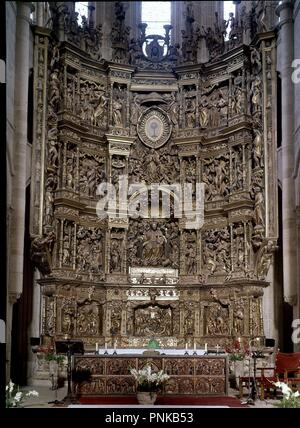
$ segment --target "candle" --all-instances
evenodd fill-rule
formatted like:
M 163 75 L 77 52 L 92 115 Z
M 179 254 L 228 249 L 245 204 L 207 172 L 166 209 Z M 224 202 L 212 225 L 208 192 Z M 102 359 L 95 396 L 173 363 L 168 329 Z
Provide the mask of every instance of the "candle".
M 99 349 L 98 345 L 97 341 L 95 347 L 96 345 L 96 351 L 97 353 Z
M 117 338 L 114 342 L 114 349 L 118 348 L 117 347 Z
M 196 342 L 194 340 L 194 351 L 196 351 Z
M 105 350 L 107 350 L 107 342 L 105 342 Z
M 207 343 L 205 343 L 205 352 L 207 352 Z
M 219 345 L 217 343 L 216 347 L 217 353 L 218 354 L 219 349 Z
M 188 350 L 188 344 L 186 342 L 185 349 Z

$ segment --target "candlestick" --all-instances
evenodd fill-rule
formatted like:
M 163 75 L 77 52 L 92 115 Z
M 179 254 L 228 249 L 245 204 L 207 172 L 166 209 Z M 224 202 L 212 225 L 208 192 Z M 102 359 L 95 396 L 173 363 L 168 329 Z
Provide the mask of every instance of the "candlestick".
M 189 355 L 188 352 L 188 345 L 186 342 L 185 349 L 185 354 L 183 355 Z
M 116 339 L 114 342 L 114 348 L 113 355 L 116 355 L 117 353 L 116 349 L 117 341 Z
M 104 355 L 107 355 L 108 354 L 107 347 L 107 342 L 105 342 L 105 348 Z

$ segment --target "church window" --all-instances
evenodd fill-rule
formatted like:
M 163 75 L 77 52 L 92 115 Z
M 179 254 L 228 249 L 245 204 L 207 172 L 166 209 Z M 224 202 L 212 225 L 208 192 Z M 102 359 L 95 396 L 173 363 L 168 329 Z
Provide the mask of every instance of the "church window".
M 78 14 L 78 24 L 81 25 L 81 16 L 86 16 L 84 17 L 88 18 L 88 8 L 89 2 L 77 2 L 79 1 L 75 2 L 75 12 L 79 13 Z
M 224 8 L 223 11 L 223 19 L 227 21 L 228 25 L 227 26 L 227 30 L 225 39 L 227 40 L 229 39 L 230 27 L 231 27 L 230 14 L 231 12 L 235 17 L 236 11 L 236 6 L 232 0 L 227 0 L 223 1 Z
M 155 34 L 164 36 L 165 34 L 164 25 L 171 25 L 171 1 L 142 1 L 141 10 L 141 22 L 147 23 L 146 35 L 151 35 Z

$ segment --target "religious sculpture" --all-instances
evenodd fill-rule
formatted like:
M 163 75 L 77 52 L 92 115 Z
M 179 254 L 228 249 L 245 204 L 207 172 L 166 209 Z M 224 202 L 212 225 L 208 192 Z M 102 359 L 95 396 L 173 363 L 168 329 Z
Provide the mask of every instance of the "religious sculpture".
M 36 162 L 33 166 L 35 181 L 32 200 L 35 262 L 53 289 L 51 293 L 43 283 L 44 324 L 43 335 L 80 335 L 88 346 L 94 346 L 96 336 L 110 343 L 117 337 L 121 347 L 143 347 L 150 336 L 158 336 L 165 347 L 183 347 L 186 339 L 204 343 L 203 335 L 208 337 L 211 345 L 225 345 L 232 334 L 247 335 L 247 327 L 259 332 L 260 303 L 251 287 L 254 280 L 256 289 L 264 287 L 265 276 L 271 262 L 274 246 L 266 236 L 272 225 L 267 199 L 274 197 L 273 176 L 265 183 L 265 173 L 270 174 L 273 149 L 271 142 L 272 117 L 265 110 L 262 99 L 270 100 L 272 94 L 265 84 L 274 70 L 272 45 L 263 50 L 273 36 L 266 35 L 263 43 L 254 42 L 249 49 L 235 49 L 246 37 L 254 39 L 255 27 L 264 28 L 263 13 L 255 18 L 256 6 L 223 20 L 217 14 L 211 27 L 199 29 L 191 2 L 187 3 L 181 46 L 170 44 L 170 26 L 165 26 L 165 35 L 146 37 L 146 24 L 139 24 L 139 35 L 129 39 L 130 28 L 125 25 L 125 5 L 116 1 L 111 38 L 104 43 L 112 49 L 110 61 L 103 59 L 102 26 L 94 27 L 93 19 L 82 17 L 80 26 L 70 7 L 59 7 L 53 17 L 53 35 L 42 34 L 35 48 L 37 89 L 35 95 L 36 126 L 34 140 Z M 191 197 L 196 196 L 196 183 L 205 182 L 205 219 L 201 230 L 188 229 L 184 218 L 175 216 L 176 197 L 170 197 L 170 217 L 166 216 L 160 192 L 157 217 L 150 211 L 151 185 L 191 184 Z M 95 207 L 98 201 L 97 186 L 106 181 L 118 187 L 120 175 L 126 175 L 130 184 L 142 184 L 146 189 L 136 204 L 135 216 L 98 218 Z M 153 132 L 166 132 L 167 136 L 160 145 L 149 141 L 140 132 L 141 121 L 154 118 L 146 115 L 147 111 L 161 114 L 161 127 L 151 127 Z M 215 392 L 222 386 L 206 379 L 186 387 Z M 121 382 L 102 386 L 111 391 L 131 390 L 132 385 Z M 202 47 L 204 37 L 210 61 L 196 67 Z M 209 284 L 217 284 L 218 295 L 209 292 Z M 240 301 L 231 292 L 237 281 Z M 41 37 L 49 39 L 50 44 L 43 48 Z M 266 58 L 266 73 L 262 66 L 262 58 Z M 134 204 L 136 195 L 130 194 L 130 203 Z M 255 320 L 250 323 L 249 314 L 253 312 Z M 211 374 L 212 368 L 198 368 Z M 117 214 L 122 213 L 117 200 Z M 118 364 L 110 370 L 121 370 Z M 180 387 L 170 384 L 170 390 Z

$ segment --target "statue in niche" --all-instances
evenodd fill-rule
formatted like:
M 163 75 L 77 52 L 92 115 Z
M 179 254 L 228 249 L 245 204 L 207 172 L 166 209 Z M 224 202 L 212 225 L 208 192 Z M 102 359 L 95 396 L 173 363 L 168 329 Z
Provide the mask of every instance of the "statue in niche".
M 254 130 L 255 134 L 255 137 L 253 141 L 253 152 L 254 168 L 259 168 L 263 167 L 263 140 L 261 132 L 257 129 Z
M 157 223 L 153 222 L 150 226 L 148 230 L 145 234 L 145 241 L 143 245 L 143 252 L 144 256 L 147 261 L 148 265 L 156 266 L 160 262 L 164 255 L 165 251 L 166 238 L 162 232 L 157 226 Z
M 48 163 L 50 167 L 57 168 L 58 166 L 58 158 L 57 141 L 57 137 L 58 131 L 56 127 L 55 128 L 49 129 L 48 132 Z
M 98 97 L 96 103 L 97 101 L 97 104 L 91 116 L 91 124 L 94 126 L 102 126 L 100 125 L 106 122 L 107 107 L 108 103 L 108 98 L 104 95 L 103 91 Z
M 243 111 L 243 97 L 242 90 L 241 88 L 237 86 L 234 91 L 233 97 L 232 99 L 231 106 L 232 114 L 241 114 Z
M 51 188 L 46 188 L 45 199 L 45 225 L 47 226 L 52 225 L 53 219 L 54 210 L 53 209 L 53 204 L 54 200 L 53 191 Z
M 260 227 L 264 227 L 264 197 L 262 192 L 260 188 L 256 188 L 255 192 L 254 201 L 254 219 L 256 226 Z
M 213 244 L 208 243 L 208 244 L 205 245 L 203 249 L 203 262 L 205 267 L 207 267 L 207 269 L 211 275 L 214 273 L 217 267 L 216 259 L 216 255 L 215 253 Z
M 207 94 L 206 96 L 205 94 L 201 96 L 200 102 L 200 106 L 199 117 L 200 127 L 204 129 L 207 128 L 209 119 L 208 106 L 209 104 Z
M 74 325 L 75 317 L 75 308 L 73 303 L 72 300 L 68 299 L 63 299 L 62 303 L 61 320 L 61 327 L 62 333 L 68 334 L 72 337 L 73 336 L 75 324 Z
M 122 125 L 122 102 L 121 104 L 118 100 L 114 100 L 113 103 L 113 124 L 116 126 L 121 127 Z
M 233 328 L 235 335 L 240 336 L 244 335 L 244 303 L 242 299 L 240 299 L 240 302 L 236 302 L 233 313 Z
M 68 157 L 66 164 L 66 187 L 70 189 L 73 189 L 73 179 L 74 175 L 73 162 L 73 157 L 69 158 Z
M 243 157 L 242 150 L 241 146 L 238 146 L 233 152 L 233 157 L 232 161 L 233 167 L 232 188 L 233 191 L 237 190 L 241 190 L 243 187 Z
M 174 96 L 174 101 L 172 103 L 170 107 L 170 117 L 173 124 L 177 129 L 178 126 L 179 110 L 179 106 L 177 101 L 176 100 Z
M 219 126 L 220 118 L 218 107 L 218 95 L 217 91 L 215 91 L 211 94 L 210 99 L 210 126 L 215 127 Z
M 258 278 L 262 280 L 264 280 L 268 273 L 272 260 L 274 251 L 275 251 L 277 247 L 273 241 L 269 240 L 262 245 L 257 254 L 256 263 L 256 273 Z
M 138 95 L 136 95 L 133 97 L 133 101 L 131 104 L 131 113 L 130 120 L 132 125 L 137 125 L 138 121 L 141 111 L 141 103 L 140 99 Z
M 191 243 L 187 245 L 186 254 L 185 253 L 187 261 L 186 264 L 186 272 L 188 275 L 192 275 L 196 274 L 197 269 L 196 262 L 196 256 L 197 254 L 196 249 L 193 244 L 191 244 Z
M 261 80 L 257 75 L 253 81 L 252 80 L 250 92 L 251 97 L 252 109 L 253 114 L 257 113 L 255 112 L 260 112 L 262 108 L 262 87 Z
M 252 67 L 256 70 L 257 74 L 258 73 L 260 72 L 262 67 L 261 58 L 260 52 L 255 48 L 253 47 L 251 50 L 251 54 L 250 59 Z
M 194 333 L 194 316 L 193 312 L 189 307 L 187 310 L 186 308 L 184 319 L 184 335 L 193 335 Z
M 70 262 L 70 237 L 68 233 L 65 233 L 63 240 L 63 255 L 62 264 L 64 265 L 68 265 Z
M 186 116 L 186 127 L 189 128 L 193 128 L 195 125 L 196 104 L 196 102 L 195 98 L 188 98 L 186 101 L 186 110 L 185 108 Z
M 160 174 L 161 170 L 161 164 L 158 152 L 154 149 L 151 149 L 149 154 L 148 157 L 147 161 L 149 177 L 150 182 L 156 182 L 157 178 Z
M 49 103 L 56 111 L 60 97 L 59 94 L 59 83 L 60 85 L 59 76 L 59 71 L 58 69 L 54 69 L 54 71 L 50 74 L 49 89 Z
M 219 98 L 218 103 L 217 103 L 220 115 L 220 121 L 221 125 L 223 125 L 227 123 L 228 111 L 228 102 L 225 98 L 223 93 L 222 90 L 219 90 Z
M 112 273 L 121 272 L 121 262 L 122 244 L 119 239 L 114 239 L 111 241 L 111 245 L 110 264 L 110 269 Z
M 60 54 L 58 46 L 56 43 L 54 43 L 52 48 L 52 52 L 50 64 L 50 69 L 53 70 L 59 63 L 60 58 Z

